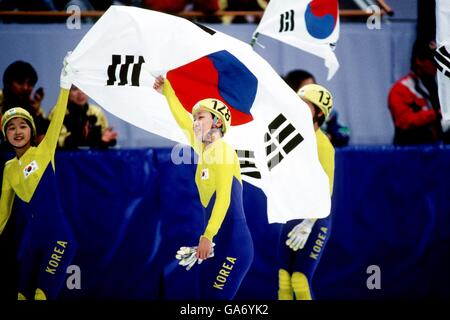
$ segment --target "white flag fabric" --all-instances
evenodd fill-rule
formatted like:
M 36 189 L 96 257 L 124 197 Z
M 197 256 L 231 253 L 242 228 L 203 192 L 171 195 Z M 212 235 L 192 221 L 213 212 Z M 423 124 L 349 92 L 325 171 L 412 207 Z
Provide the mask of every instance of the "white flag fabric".
M 177 17 L 145 9 L 121 6 L 111 6 L 79 43 L 69 58 L 69 65 L 74 71 L 74 84 L 109 112 L 142 129 L 184 144 L 187 140 L 170 113 L 166 99 L 152 88 L 156 75 L 166 75 L 177 96 L 189 113 L 195 101 L 205 98 L 219 98 L 232 109 L 232 125 L 224 139 L 236 149 L 241 166 L 242 179 L 262 189 L 267 197 L 268 221 L 282 223 L 293 219 L 326 217 L 330 211 L 330 197 L 328 179 L 319 162 L 311 115 L 307 106 L 284 82 L 265 60 L 252 50 L 249 45 L 224 34 Z
M 439 71 L 437 77 L 438 85 L 438 89 L 443 120 L 447 122 L 450 121 L 450 0 L 436 0 L 436 36 L 437 48 L 435 56 Z
M 339 38 L 339 13 L 338 0 L 271 0 L 266 8 L 263 16 L 253 35 L 263 34 L 320 57 L 325 60 L 325 65 L 328 69 L 328 81 L 332 78 L 340 66 L 333 50 Z

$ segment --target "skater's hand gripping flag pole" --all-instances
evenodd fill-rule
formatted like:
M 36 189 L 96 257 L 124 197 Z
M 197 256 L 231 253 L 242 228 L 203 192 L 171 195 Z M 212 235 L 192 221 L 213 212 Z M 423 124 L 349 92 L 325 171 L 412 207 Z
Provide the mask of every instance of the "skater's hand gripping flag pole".
M 71 66 L 69 66 L 68 60 L 70 56 L 71 52 L 69 50 L 66 55 L 63 61 L 63 67 L 61 71 L 60 80 L 60 87 L 64 89 L 70 90 L 73 80 L 73 72 L 71 68 Z
M 215 98 L 224 102 L 231 110 L 231 127 L 223 138 L 236 149 L 241 166 L 242 179 L 263 190 L 267 198 L 268 221 L 282 223 L 293 219 L 326 217 L 330 211 L 330 197 L 328 179 L 318 160 L 316 140 L 310 112 L 307 106 L 285 83 L 266 61 L 253 51 L 250 45 L 216 31 L 181 18 L 149 10 L 123 6 L 111 6 L 83 38 L 67 60 L 74 72 L 73 83 L 108 111 L 140 128 L 177 142 L 188 144 L 184 134 L 172 116 L 165 97 L 152 88 L 157 75 L 163 75 L 170 83 L 175 95 L 190 118 L 193 105 L 204 98 Z
M 339 13 L 338 0 L 271 0 L 266 8 L 263 16 L 253 35 L 252 44 L 256 41 L 256 37 L 260 34 L 265 35 L 283 42 L 312 54 L 319 56 L 325 60 L 325 65 L 328 69 L 328 81 L 332 78 L 340 66 L 333 51 L 339 38 Z

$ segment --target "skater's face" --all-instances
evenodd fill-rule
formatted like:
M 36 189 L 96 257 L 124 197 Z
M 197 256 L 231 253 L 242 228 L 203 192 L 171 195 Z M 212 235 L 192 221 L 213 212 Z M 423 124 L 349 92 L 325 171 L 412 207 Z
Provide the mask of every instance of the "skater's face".
M 16 149 L 21 149 L 29 147 L 31 142 L 31 129 L 27 121 L 22 118 L 17 117 L 12 119 L 7 123 L 6 128 L 6 134 L 8 142 Z
M 207 111 L 198 111 L 198 112 L 194 114 L 194 117 L 193 128 L 196 139 L 203 141 L 207 139 L 208 132 L 210 131 L 213 126 L 213 117 L 211 113 Z

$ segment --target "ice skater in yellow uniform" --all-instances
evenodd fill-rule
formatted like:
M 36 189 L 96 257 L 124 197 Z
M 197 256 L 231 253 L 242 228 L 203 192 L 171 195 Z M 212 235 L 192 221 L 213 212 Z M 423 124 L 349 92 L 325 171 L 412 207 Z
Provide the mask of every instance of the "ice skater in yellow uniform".
M 10 270 L 15 274 L 0 274 L 0 287 L 3 282 L 14 283 L 10 288 L 19 299 L 30 299 L 41 300 L 57 298 L 63 285 L 67 267 L 70 263 L 75 253 L 76 246 L 74 236 L 65 216 L 58 196 L 59 192 L 56 182 L 54 157 L 57 142 L 66 110 L 69 91 L 71 83 L 68 67 L 64 67 L 61 76 L 61 90 L 55 109 L 54 116 L 44 138 L 37 147 L 35 143 L 36 131 L 33 119 L 27 111 L 19 106 L 8 110 L 4 113 L 1 123 L 3 132 L 8 142 L 14 148 L 16 156 L 5 164 L 0 202 L 0 234 L 2 245 L 1 249 L 15 254 L 9 256 L 16 261 L 2 261 L 2 263 L 13 263 L 19 270 Z
M 214 299 L 223 300 L 232 299 L 235 295 L 253 260 L 253 244 L 244 213 L 242 194 L 242 183 L 239 163 L 235 150 L 221 139 L 230 127 L 231 119 L 231 114 L 228 108 L 222 101 L 215 99 L 204 99 L 196 103 L 192 109 L 193 121 L 190 114 L 181 104 L 168 80 L 158 76 L 155 82 L 154 88 L 163 93 L 167 100 L 171 111 L 178 124 L 184 131 L 191 145 L 199 156 L 195 178 L 205 215 L 205 229 L 198 233 L 199 241 L 197 247 L 186 247 L 184 253 L 181 249 L 178 256 L 182 264 L 190 268 L 197 261 L 208 260 L 200 265 L 200 291 L 201 299 Z M 215 244 L 214 251 L 214 257 L 211 257 L 213 249 L 213 240 Z
M 329 238 L 331 230 L 331 214 L 329 216 L 323 219 L 312 219 L 294 220 L 290 221 L 284 225 L 281 237 L 280 252 L 279 287 L 278 296 L 279 300 L 293 300 L 295 295 L 295 299 L 300 300 L 313 300 L 313 294 L 310 285 L 326 244 Z M 333 106 L 333 102 L 331 94 L 326 88 L 316 84 L 308 84 L 299 89 L 298 94 L 308 105 L 311 110 L 316 136 L 319 160 L 329 179 L 330 191 L 332 194 L 334 177 L 334 149 L 328 137 L 321 131 L 320 126 L 324 122 L 331 112 Z

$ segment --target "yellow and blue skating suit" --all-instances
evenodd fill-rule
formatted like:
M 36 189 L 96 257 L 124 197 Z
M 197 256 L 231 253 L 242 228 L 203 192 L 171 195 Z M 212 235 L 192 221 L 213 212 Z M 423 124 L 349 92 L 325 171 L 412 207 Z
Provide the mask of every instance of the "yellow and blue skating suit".
M 235 150 L 221 139 L 216 140 L 205 149 L 204 145 L 200 142 L 195 140 L 194 135 L 192 118 L 179 101 L 168 80 L 166 79 L 163 92 L 169 104 L 172 113 L 178 124 L 184 131 L 188 138 L 191 145 L 199 156 L 199 160 L 196 171 L 195 179 L 204 211 L 205 223 L 206 227 L 202 235 L 215 243 L 215 256 L 210 258 L 200 265 L 200 291 L 201 298 L 210 300 L 217 299 L 223 300 L 232 299 L 235 295 L 253 260 L 253 242 L 247 224 L 243 207 L 242 190 L 242 183 L 239 162 Z
M 57 142 L 66 110 L 69 91 L 65 89 L 61 89 L 54 115 L 44 138 L 38 147 L 31 146 L 20 159 L 14 158 L 5 164 L 0 202 L 0 236 L 9 240 L 9 245 L 13 246 L 19 268 L 17 291 L 24 295 L 28 299 L 33 299 L 37 288 L 41 290 L 48 300 L 56 298 L 64 282 L 67 267 L 73 259 L 76 245 L 72 231 L 64 215 L 59 196 L 59 192 L 56 181 L 54 157 Z M 0 277 L 9 277 L 3 273 Z
M 300 272 L 305 275 L 309 283 L 309 288 L 311 288 L 311 281 L 318 265 L 326 244 L 329 239 L 331 230 L 331 213 L 328 217 L 316 220 L 308 239 L 303 249 L 299 249 L 298 251 L 294 251 L 288 247 L 285 243 L 288 238 L 287 234 L 303 220 L 296 220 L 288 221 L 283 227 L 280 242 L 280 258 L 281 268 L 287 271 L 291 274 L 295 272 Z M 323 168 L 329 179 L 330 190 L 330 194 L 332 193 L 334 181 L 334 156 L 335 150 L 327 136 L 319 129 L 315 131 L 316 137 L 319 160 Z

